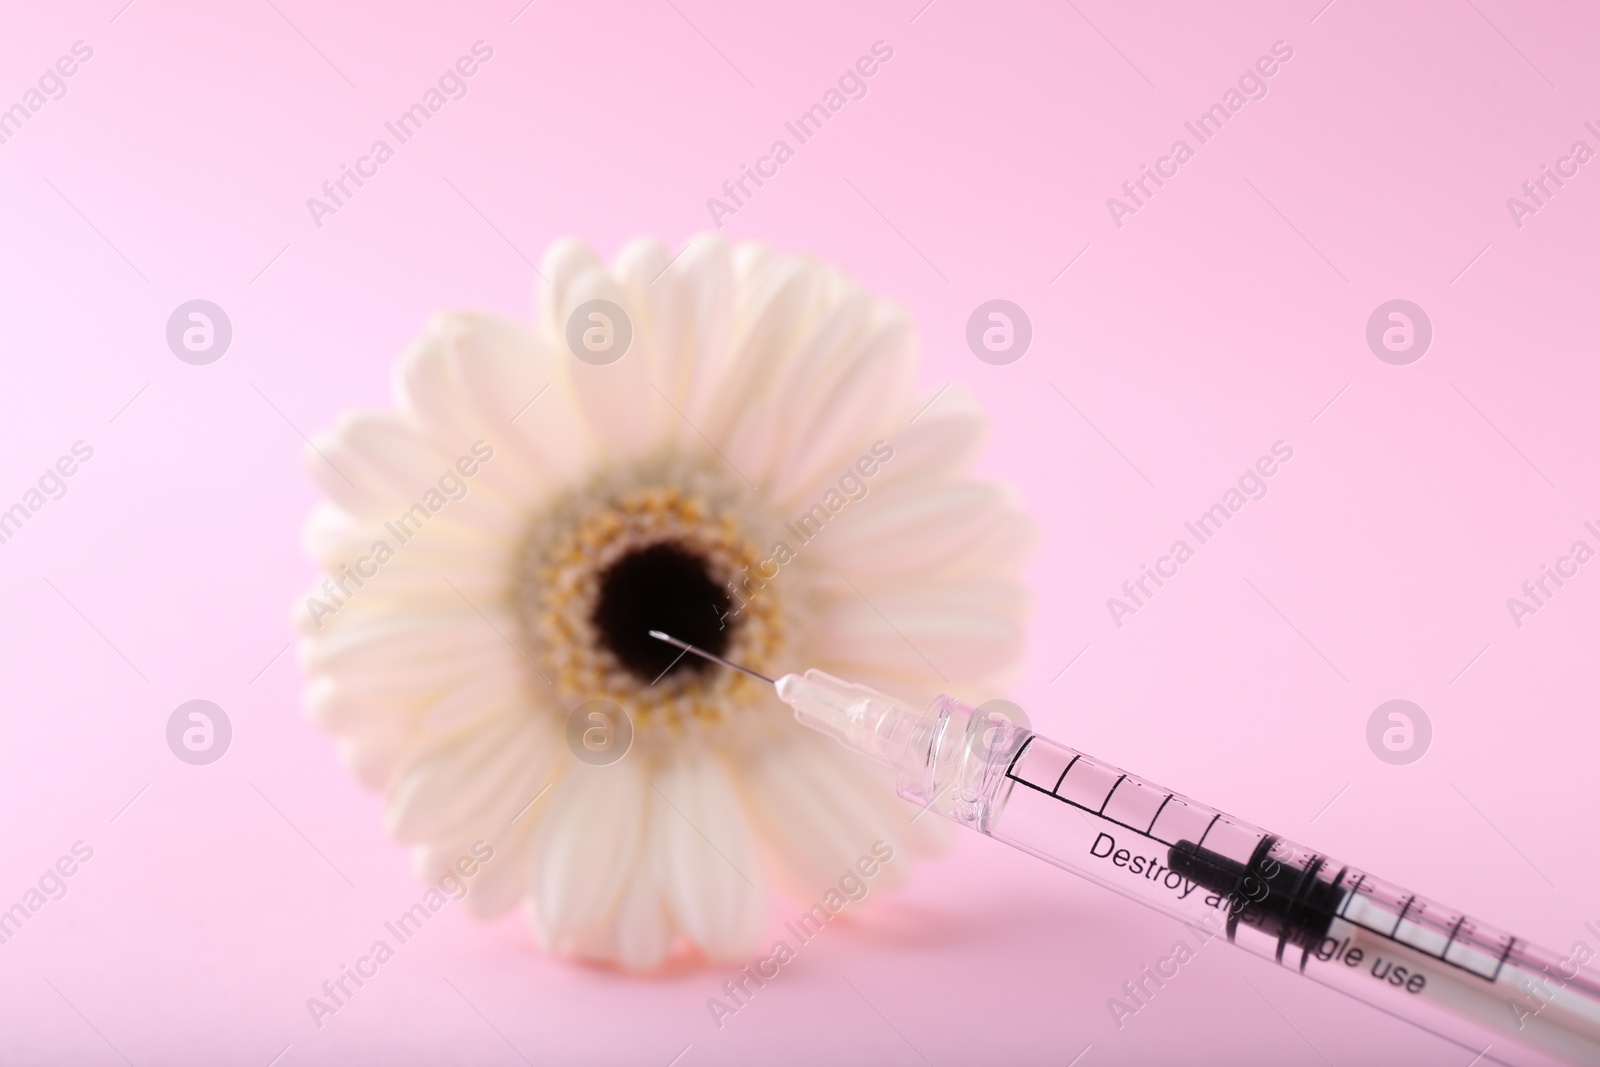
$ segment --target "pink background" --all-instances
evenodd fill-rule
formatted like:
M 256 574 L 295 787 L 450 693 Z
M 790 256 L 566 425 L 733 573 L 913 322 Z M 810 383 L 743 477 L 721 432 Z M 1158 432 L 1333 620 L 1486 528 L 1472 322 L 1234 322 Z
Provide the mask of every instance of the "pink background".
M 11 6 L 0 41 L 0 102 L 10 104 L 80 38 L 95 56 L 0 152 L 5 388 L 0 393 L 0 504 L 10 505 L 78 438 L 95 456 L 0 552 L 6 714 L 0 722 L 0 903 L 9 904 L 79 838 L 95 856 L 0 954 L 0 1060 L 9 1063 L 517 1063 L 974 1062 L 1114 1064 L 1160 1062 L 1465 1064 L 1471 1054 L 1237 952 L 1207 949 L 1119 1033 L 1105 1000 L 1170 947 L 1176 924 L 972 834 L 897 897 L 868 898 L 718 1032 L 705 1009 L 728 969 L 641 980 L 540 957 L 518 917 L 485 927 L 448 910 L 319 1032 L 304 1001 L 421 893 L 402 850 L 382 835 L 379 798 L 361 792 L 302 713 L 287 610 L 313 572 L 297 541 L 313 497 L 299 439 L 350 408 L 386 404 L 390 362 L 438 307 L 529 313 L 534 262 L 554 237 L 582 235 L 607 255 L 641 232 L 677 245 L 710 222 L 704 202 L 881 38 L 895 58 L 724 230 L 830 258 L 912 309 L 923 331 L 926 392 L 958 380 L 981 396 L 995 422 L 984 469 L 1015 483 L 1043 531 L 1026 665 L 1013 692 L 1043 732 L 1564 951 L 1600 913 L 1594 835 L 1597 561 L 1517 629 L 1504 602 L 1600 519 L 1594 325 L 1600 162 L 1592 162 L 1519 230 L 1504 203 L 1600 117 L 1592 8 L 1501 0 L 1194 5 L 811 4 L 493 2 L 335 11 L 300 0 L 98 0 Z M 303 203 L 480 38 L 495 58 L 347 207 L 316 229 Z M 1279 438 L 1296 454 L 1247 509 L 1119 630 L 1104 603 Z M 1295 58 L 1121 230 L 1104 204 L 1280 38 Z M 1024 306 L 1036 331 L 1030 352 L 1009 367 L 979 363 L 962 336 L 973 307 L 999 296 Z M 222 361 L 200 368 L 175 360 L 162 335 L 171 309 L 199 296 L 227 309 L 235 339 Z M 1417 301 L 1435 324 L 1432 350 L 1410 367 L 1380 363 L 1363 339 L 1367 316 L 1393 297 Z M 166 749 L 166 717 L 194 697 L 223 705 L 236 733 L 223 761 L 191 768 Z M 1420 763 L 1389 767 L 1366 748 L 1368 714 L 1393 697 L 1420 703 L 1436 734 Z

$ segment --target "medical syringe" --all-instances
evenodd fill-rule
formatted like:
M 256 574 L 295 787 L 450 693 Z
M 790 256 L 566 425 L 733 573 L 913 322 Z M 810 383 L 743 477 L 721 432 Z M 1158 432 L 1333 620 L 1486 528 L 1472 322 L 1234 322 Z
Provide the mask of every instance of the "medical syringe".
M 901 797 L 1226 940 L 1454 1042 L 1484 1060 L 1515 1065 L 1567 1062 L 1600 1065 L 1600 992 L 1587 956 L 1563 957 L 1359 870 L 1038 735 L 1005 717 L 941 695 L 921 713 L 869 687 L 848 683 L 815 669 L 771 679 L 658 631 L 650 636 L 773 685 L 798 721 L 896 769 Z

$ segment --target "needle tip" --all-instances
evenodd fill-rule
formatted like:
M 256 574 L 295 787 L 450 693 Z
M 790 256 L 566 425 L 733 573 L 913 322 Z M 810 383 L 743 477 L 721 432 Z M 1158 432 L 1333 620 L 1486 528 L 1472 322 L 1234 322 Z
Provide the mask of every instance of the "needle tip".
M 748 668 L 732 662 L 658 630 L 647 630 L 649 636 L 694 654 L 704 659 L 741 672 L 771 684 L 776 685 L 775 681 Z

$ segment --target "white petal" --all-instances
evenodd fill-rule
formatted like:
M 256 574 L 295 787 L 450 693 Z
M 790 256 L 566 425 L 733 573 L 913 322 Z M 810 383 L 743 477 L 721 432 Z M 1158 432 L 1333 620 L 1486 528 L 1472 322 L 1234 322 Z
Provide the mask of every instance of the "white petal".
M 650 970 L 660 965 L 671 951 L 676 931 L 669 915 L 662 887 L 663 850 L 658 831 L 652 826 L 652 836 L 646 839 L 644 860 L 635 879 L 628 887 L 614 919 L 615 959 L 625 966 L 638 970 Z M 659 819 L 659 808 L 653 808 L 653 819 Z
M 830 521 L 825 535 L 816 539 L 817 558 L 853 574 L 918 573 L 926 577 L 933 568 L 952 562 L 958 566 L 972 562 L 971 549 L 1014 510 L 1007 493 L 991 482 L 966 481 L 931 483 L 903 483 L 869 491 L 865 499 L 850 504 L 837 523 Z
M 410 697 L 420 700 L 429 699 L 465 678 L 481 671 L 499 669 L 504 661 L 504 652 L 485 643 L 479 647 L 450 658 L 428 660 L 399 658 L 384 652 L 382 645 L 352 655 L 341 662 L 336 677 L 339 683 L 354 694 L 387 697 Z M 314 642 L 305 642 L 301 649 L 314 646 Z
M 590 444 L 597 453 L 612 460 L 624 460 L 644 454 L 659 438 L 660 428 L 678 417 L 650 384 L 651 343 L 640 340 L 640 333 L 648 337 L 652 327 L 647 320 L 647 309 L 634 304 L 631 297 L 607 270 L 596 268 L 574 278 L 566 293 L 567 304 L 560 308 L 563 322 L 588 300 L 605 300 L 620 306 L 631 322 L 634 340 L 620 359 L 600 366 L 580 359 L 570 351 L 563 337 L 560 349 L 552 355 L 584 419 Z
M 1002 669 L 1013 660 L 1020 646 L 1028 596 L 1018 583 L 976 579 L 952 579 L 922 588 L 858 583 L 858 590 L 839 594 L 823 608 L 824 618 L 812 635 L 813 653 L 838 664 L 865 665 L 906 672 L 929 672 L 953 680 L 979 678 Z
M 708 427 L 733 354 L 729 339 L 734 317 L 732 263 L 727 243 L 715 234 L 701 234 L 692 239 L 669 269 L 651 284 L 662 292 L 658 303 L 676 308 L 678 370 L 669 383 L 657 382 L 683 410 L 687 421 L 698 427 Z M 684 434 L 680 440 L 693 444 L 693 439 Z
M 392 375 L 391 390 L 399 406 L 412 412 L 439 440 L 450 443 L 469 443 L 481 435 L 482 421 L 462 386 L 454 350 L 456 339 L 473 329 L 474 317 L 442 313 L 429 320 L 421 337 L 408 348 L 397 362 Z
M 664 767 L 658 778 L 659 793 L 670 802 L 673 818 L 665 818 L 661 832 L 667 852 L 667 893 L 677 920 L 689 937 L 712 959 L 734 960 L 755 949 L 765 924 L 767 905 L 765 892 L 754 884 L 760 870 L 759 859 L 739 798 L 722 763 L 707 753 L 688 753 Z
M 402 734 L 372 732 L 340 739 L 337 744 L 339 756 L 361 785 L 368 789 L 377 790 L 384 788 L 397 765 L 410 745 L 409 739 Z
M 421 713 L 421 702 L 410 696 L 400 699 L 366 696 L 331 678 L 324 676 L 311 678 L 306 691 L 306 716 L 317 726 L 335 733 L 410 735 Z
M 510 655 L 498 660 L 494 667 L 464 676 L 428 703 L 418 723 L 418 732 L 427 737 L 440 737 L 478 724 L 487 717 L 497 714 L 508 704 L 517 708 L 519 715 L 545 717 L 526 706 L 531 703 L 525 691 L 531 682 L 524 665 Z
M 917 808 L 895 796 L 891 774 L 840 751 L 833 744 L 805 737 L 788 746 L 766 750 L 748 767 L 747 794 L 752 814 L 771 843 L 793 888 L 809 901 L 836 884 L 844 874 L 861 874 L 856 865 L 864 858 L 882 866 L 869 882 L 875 890 L 902 884 L 909 875 L 911 854 L 925 854 L 943 835 L 932 824 L 940 822 L 936 815 L 919 816 Z M 882 863 L 883 845 L 895 855 L 890 862 Z
M 390 670 L 404 671 L 413 680 L 454 677 L 482 658 L 496 659 L 501 653 L 490 644 L 499 640 L 482 619 L 459 604 L 452 613 L 418 617 L 402 615 L 339 616 L 316 641 L 310 643 L 301 665 L 310 673 L 336 672 L 344 678 Z
M 464 732 L 446 741 L 416 749 L 395 772 L 387 812 L 388 831 L 397 839 L 412 842 L 439 837 L 461 837 L 465 826 L 478 835 L 497 835 L 522 805 L 527 804 L 550 779 L 555 755 L 555 738 L 545 736 L 518 710 L 509 709 L 473 730 Z
M 323 451 L 334 464 L 354 478 L 358 471 L 376 489 L 395 501 L 416 501 L 431 487 L 439 472 L 451 462 L 435 446 L 435 441 L 412 416 L 394 412 L 363 412 L 342 417 L 331 434 L 325 435 L 320 443 Z
M 777 386 L 774 414 L 781 412 L 787 432 L 787 453 L 773 475 L 775 489 L 785 505 L 803 506 L 812 501 L 819 486 L 837 481 L 877 439 L 888 441 L 908 420 L 916 365 L 916 343 L 908 320 L 900 309 L 865 296 L 853 302 L 840 304 L 818 328 L 802 358 L 796 360 L 797 374 Z
M 336 504 L 326 502 L 319 504 L 308 519 L 302 533 L 302 544 L 307 553 L 322 566 L 336 570 L 339 565 L 358 556 L 369 547 L 382 529 L 381 522 L 357 518 Z
M 639 762 L 627 758 L 605 767 L 590 767 L 573 760 L 544 801 L 530 846 L 530 883 L 535 931 L 546 947 L 559 952 L 573 951 L 585 931 L 611 911 L 636 866 L 643 823 L 646 785 Z
M 537 294 L 537 316 L 542 338 L 548 348 L 554 350 L 563 347 L 566 321 L 561 311 L 570 305 L 568 290 L 575 279 L 589 271 L 603 266 L 600 260 L 586 244 L 574 238 L 563 238 L 552 243 L 543 258 L 540 271 L 541 279 Z
M 469 883 L 469 890 L 465 902 L 469 911 L 480 918 L 491 918 L 502 914 L 514 907 L 527 891 L 529 844 L 533 831 L 532 817 L 524 817 L 495 835 L 481 838 L 493 853 L 489 861 L 483 863 Z M 427 877 L 423 872 L 439 869 L 443 862 L 451 862 L 467 854 L 474 842 L 462 841 L 451 844 L 440 844 L 418 850 L 419 877 Z
M 660 280 L 672 257 L 658 240 L 640 239 L 631 242 L 619 253 L 611 271 L 624 297 L 632 318 L 632 347 L 628 357 L 638 356 L 646 378 L 671 397 L 679 392 L 679 377 L 688 370 L 681 348 L 682 319 L 685 311 L 677 299 L 677 289 L 670 282 L 660 287 L 652 283 Z
M 645 802 L 639 849 L 630 878 L 615 908 L 586 930 L 576 941 L 575 950 L 585 958 L 619 963 L 634 970 L 646 971 L 657 968 L 670 953 L 677 930 L 668 909 L 663 884 L 667 843 L 662 831 L 664 820 L 673 816 L 661 799 L 652 795 Z
M 462 391 L 475 413 L 480 434 L 494 456 L 482 464 L 477 477 L 492 491 L 509 500 L 527 502 L 530 497 L 578 477 L 590 460 L 586 432 L 555 366 L 551 364 L 537 336 L 524 325 L 496 316 L 478 315 L 459 322 L 442 342 L 449 344 Z
M 964 386 L 953 384 L 914 405 L 917 409 L 909 422 L 889 435 L 887 441 L 893 452 L 892 459 L 883 463 L 871 482 L 876 488 L 908 479 L 938 478 L 964 472 L 978 455 L 987 432 L 987 421 L 980 404 Z
M 813 262 L 797 257 L 771 260 L 751 278 L 741 280 L 737 286 L 735 315 L 728 345 L 727 369 L 714 404 L 708 404 L 701 430 L 713 441 L 726 442 L 725 449 L 739 450 L 733 427 L 748 420 L 750 405 L 771 395 L 771 385 L 787 366 L 794 349 L 820 304 L 826 280 Z M 741 465 L 765 470 L 769 457 L 749 455 Z

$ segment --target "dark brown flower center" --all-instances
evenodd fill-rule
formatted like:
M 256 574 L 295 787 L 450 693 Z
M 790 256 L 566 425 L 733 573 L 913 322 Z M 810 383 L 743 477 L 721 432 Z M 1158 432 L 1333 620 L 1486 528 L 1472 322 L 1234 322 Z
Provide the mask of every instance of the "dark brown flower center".
M 705 558 L 676 543 L 663 541 L 625 554 L 600 574 L 597 602 L 591 619 L 601 642 L 631 674 L 648 684 L 667 674 L 704 671 L 714 665 L 648 636 L 650 630 L 660 630 L 714 654 L 722 655 L 728 647 L 735 619 L 724 617 L 732 604 L 725 590 L 714 581 Z

